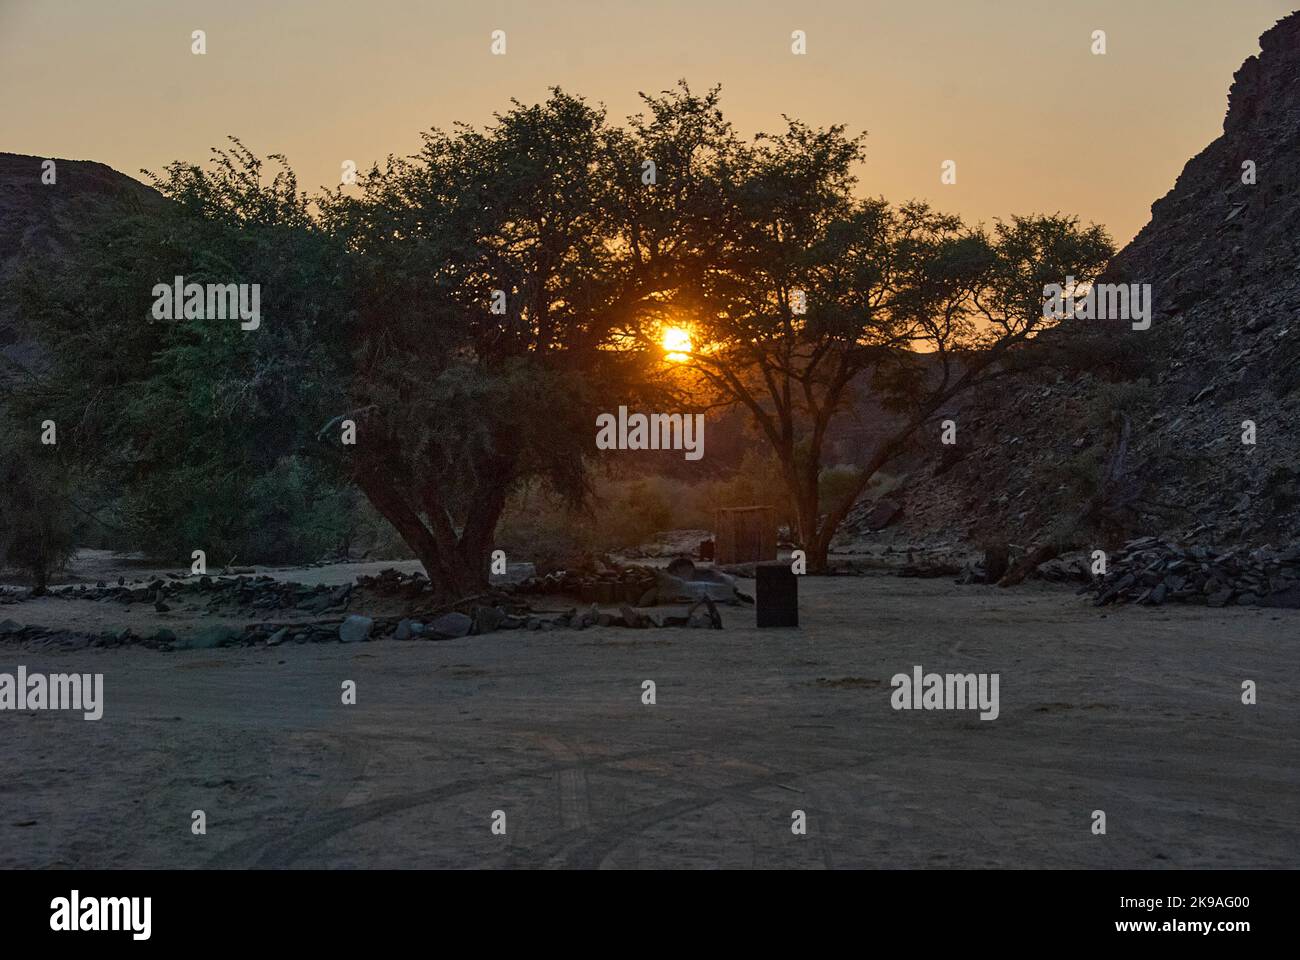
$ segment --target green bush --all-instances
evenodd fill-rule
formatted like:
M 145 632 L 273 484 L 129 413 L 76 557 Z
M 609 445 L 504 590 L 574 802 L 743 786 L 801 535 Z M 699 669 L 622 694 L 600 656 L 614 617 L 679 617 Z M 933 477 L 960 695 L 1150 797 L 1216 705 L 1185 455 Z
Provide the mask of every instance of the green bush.
M 826 507 L 838 504 L 855 489 L 860 481 L 862 470 L 855 466 L 846 463 L 823 468 L 819 476 L 819 503 Z
M 178 468 L 130 486 L 121 504 L 124 525 L 131 534 L 129 546 L 161 559 L 188 558 L 194 549 L 204 549 L 210 562 L 223 565 L 232 562 L 270 564 L 309 562 L 330 554 L 347 545 L 357 521 L 358 495 L 321 474 L 314 464 L 296 455 L 279 459 L 267 471 L 245 475 L 231 473 L 212 475 L 203 464 Z

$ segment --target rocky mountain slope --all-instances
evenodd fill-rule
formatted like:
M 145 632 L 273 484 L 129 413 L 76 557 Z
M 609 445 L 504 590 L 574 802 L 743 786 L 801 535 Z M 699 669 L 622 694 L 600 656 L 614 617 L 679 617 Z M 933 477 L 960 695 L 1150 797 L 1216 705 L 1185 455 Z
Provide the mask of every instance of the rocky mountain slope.
M 24 366 L 34 360 L 34 351 L 20 329 L 15 281 L 24 263 L 39 264 L 58 260 L 71 237 L 83 234 L 98 217 L 116 208 L 117 201 L 160 202 L 160 196 L 149 187 L 98 162 L 54 159 L 54 183 L 44 183 L 42 177 L 45 158 L 0 152 L 0 355 Z M 12 372 L 12 364 L 0 361 L 0 377 Z
M 1047 337 L 1033 368 L 983 396 L 973 396 L 958 418 L 958 447 L 937 448 L 906 486 L 906 534 L 1026 544 L 1052 538 L 1116 544 L 1128 535 L 1157 534 L 1180 540 L 1235 546 L 1278 544 L 1300 539 L 1300 16 L 1299 12 L 1283 19 L 1260 38 L 1261 53 L 1246 60 L 1234 76 L 1222 135 L 1188 162 L 1170 193 L 1153 204 L 1151 221 L 1109 265 L 1102 282 L 1151 284 L 1154 308 L 1150 330 L 1132 331 L 1127 323 L 1076 321 Z M 1100 500 L 1106 506 L 1089 530 L 1069 530 L 1085 507 Z M 850 535 L 862 531 L 870 504 L 862 504 Z

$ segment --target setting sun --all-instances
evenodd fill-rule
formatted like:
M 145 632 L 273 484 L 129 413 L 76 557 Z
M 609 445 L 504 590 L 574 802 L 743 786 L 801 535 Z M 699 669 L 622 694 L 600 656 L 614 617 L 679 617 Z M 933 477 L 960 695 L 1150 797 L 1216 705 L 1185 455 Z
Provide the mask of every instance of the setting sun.
M 684 362 L 689 359 L 689 354 L 692 349 L 692 344 L 688 330 L 680 327 L 669 327 L 664 330 L 662 338 L 662 347 L 667 353 L 666 359 L 672 362 Z

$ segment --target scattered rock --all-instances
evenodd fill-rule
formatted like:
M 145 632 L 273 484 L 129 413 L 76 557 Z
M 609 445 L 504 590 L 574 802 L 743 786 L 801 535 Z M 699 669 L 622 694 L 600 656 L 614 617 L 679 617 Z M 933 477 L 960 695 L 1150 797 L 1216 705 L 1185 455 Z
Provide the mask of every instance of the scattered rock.
M 353 642 L 363 642 L 369 639 L 371 631 L 374 625 L 374 620 L 368 617 L 354 614 L 348 616 L 338 628 L 339 641 L 346 643 Z
M 1184 547 L 1153 537 L 1145 537 L 1127 542 L 1110 560 L 1107 575 L 1095 580 L 1083 589 L 1095 594 L 1097 606 L 1115 602 L 1136 602 L 1157 605 L 1169 601 L 1221 607 L 1229 604 L 1280 607 L 1300 607 L 1300 550 L 1293 546 L 1280 551 L 1266 549 L 1215 551 L 1203 545 Z
M 451 612 L 439 616 L 429 623 L 425 631 L 425 635 L 437 639 L 452 639 L 467 636 L 475 623 L 472 618 L 462 613 L 456 612 Z
M 217 624 L 201 628 L 191 635 L 183 645 L 186 649 L 211 649 L 235 644 L 240 640 L 242 632 L 230 626 Z
M 501 627 L 507 618 L 506 612 L 500 607 L 477 606 L 474 611 L 473 618 L 473 632 L 479 635 L 493 632 Z

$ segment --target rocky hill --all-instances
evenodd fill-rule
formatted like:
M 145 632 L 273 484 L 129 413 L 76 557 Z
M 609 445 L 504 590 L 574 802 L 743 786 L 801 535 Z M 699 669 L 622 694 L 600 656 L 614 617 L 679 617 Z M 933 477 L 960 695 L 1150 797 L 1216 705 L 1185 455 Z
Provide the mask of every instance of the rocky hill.
M 1152 284 L 1154 311 L 1149 331 L 1077 320 L 1046 338 L 1031 369 L 986 395 L 973 397 L 960 414 L 958 447 L 936 448 L 906 486 L 906 535 L 1027 544 L 1052 538 L 1112 544 L 1139 533 L 1230 546 L 1279 544 L 1300 539 L 1300 17 L 1299 12 L 1283 19 L 1260 38 L 1261 53 L 1246 60 L 1234 76 L 1222 135 L 1187 163 L 1170 193 L 1153 204 L 1151 222 L 1109 264 L 1101 282 Z M 1087 508 L 1102 503 L 1082 531 L 1070 529 Z M 861 532 L 871 504 L 862 504 L 850 535 Z
M 70 238 L 83 234 L 97 218 L 115 209 L 118 201 L 161 202 L 159 195 L 149 187 L 98 162 L 54 159 L 54 183 L 44 183 L 42 177 L 45 158 L 0 152 L 0 354 L 11 361 L 25 365 L 34 361 L 34 350 L 23 334 L 19 322 L 17 297 L 14 282 L 25 262 L 39 269 L 42 262 L 54 262 L 62 255 Z M 0 362 L 0 378 L 12 371 L 12 364 Z

